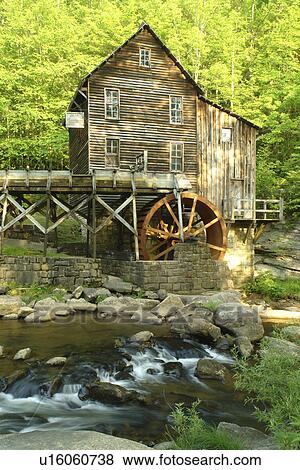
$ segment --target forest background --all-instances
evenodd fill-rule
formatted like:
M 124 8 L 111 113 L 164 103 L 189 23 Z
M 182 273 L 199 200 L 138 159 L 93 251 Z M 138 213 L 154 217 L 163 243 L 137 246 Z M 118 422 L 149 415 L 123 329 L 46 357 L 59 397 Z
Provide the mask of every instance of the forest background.
M 97 65 L 136 30 L 144 20 L 148 22 L 184 66 L 204 89 L 207 97 L 261 126 L 258 142 L 257 175 L 257 197 L 269 198 L 283 195 L 288 213 L 292 216 L 300 215 L 300 70 L 299 66 L 300 38 L 300 0 L 60 0 L 0 0 L 0 168 L 45 168 L 60 169 L 68 167 L 68 133 L 61 125 L 67 107 L 81 78 Z

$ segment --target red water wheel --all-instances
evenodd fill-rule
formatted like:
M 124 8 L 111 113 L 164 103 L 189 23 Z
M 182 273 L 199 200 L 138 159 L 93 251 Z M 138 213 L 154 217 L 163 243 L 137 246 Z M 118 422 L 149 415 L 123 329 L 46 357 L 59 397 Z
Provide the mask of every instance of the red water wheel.
M 180 228 L 178 210 L 178 201 L 173 193 L 159 200 L 150 207 L 145 207 L 139 215 L 138 225 L 139 231 L 139 242 L 141 258 L 145 260 L 163 260 L 172 259 L 174 255 L 174 249 L 177 243 L 181 241 L 180 234 Z M 194 193 L 188 192 L 183 192 L 181 196 L 181 201 L 183 225 L 183 233 L 184 241 L 196 241 L 201 244 L 206 244 L 210 249 L 212 258 L 216 260 L 222 260 L 226 250 L 226 225 L 219 210 L 205 198 Z

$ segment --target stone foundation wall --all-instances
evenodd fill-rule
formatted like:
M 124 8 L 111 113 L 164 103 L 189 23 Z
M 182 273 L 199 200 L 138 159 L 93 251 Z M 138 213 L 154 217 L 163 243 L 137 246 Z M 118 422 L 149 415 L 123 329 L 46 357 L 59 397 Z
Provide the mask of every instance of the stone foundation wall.
M 226 263 L 230 272 L 230 275 L 235 287 L 239 287 L 254 276 L 254 249 L 253 240 L 254 234 L 252 228 L 242 227 L 235 224 L 230 227 L 228 234 L 228 245 L 224 260 Z
M 39 257 L 23 256 L 16 257 L 10 256 L 0 256 L 0 282 L 16 282 L 22 284 L 29 284 L 36 283 L 44 285 L 60 285 L 71 289 L 78 285 L 93 285 L 99 283 L 99 279 L 102 275 L 101 260 L 94 260 L 81 257 L 60 259 Z
M 225 289 L 232 286 L 229 277 L 229 272 L 226 263 L 212 260 L 209 249 L 205 246 L 201 246 L 197 244 L 186 243 L 184 244 L 178 244 L 175 251 L 174 260 L 170 261 L 125 261 L 109 258 L 102 258 L 102 265 L 103 273 L 116 275 L 147 290 L 152 290 L 165 289 L 169 292 L 184 294 L 189 293 L 197 294 L 206 289 Z

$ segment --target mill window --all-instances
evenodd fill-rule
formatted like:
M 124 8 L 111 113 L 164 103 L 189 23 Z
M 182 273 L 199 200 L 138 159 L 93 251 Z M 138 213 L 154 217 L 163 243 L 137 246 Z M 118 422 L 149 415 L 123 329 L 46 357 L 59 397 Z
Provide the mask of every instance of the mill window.
M 178 96 L 170 96 L 170 123 L 173 124 L 182 124 L 183 120 L 183 101 L 182 97 Z
M 151 49 L 147 48 L 140 48 L 139 53 L 139 65 L 143 67 L 147 67 L 150 68 L 151 66 Z
M 119 119 L 120 111 L 120 94 L 119 90 L 115 89 L 105 89 L 105 118 L 108 119 L 112 119 L 117 120 Z
M 171 142 L 170 147 L 170 170 L 174 172 L 182 172 L 184 167 L 184 144 L 182 143 L 175 142 Z
M 221 130 L 221 141 L 224 143 L 231 143 L 232 141 L 232 128 L 230 127 L 223 127 Z
M 107 138 L 106 140 L 105 157 L 105 164 L 106 168 L 119 168 L 120 164 L 120 142 L 118 138 Z

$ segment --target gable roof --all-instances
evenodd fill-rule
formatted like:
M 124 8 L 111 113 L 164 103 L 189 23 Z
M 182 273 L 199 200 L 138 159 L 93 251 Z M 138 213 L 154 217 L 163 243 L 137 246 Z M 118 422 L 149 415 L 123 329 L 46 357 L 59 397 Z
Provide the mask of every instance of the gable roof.
M 215 103 L 208 99 L 204 96 L 204 92 L 201 88 L 195 81 L 189 73 L 181 64 L 148 24 L 143 22 L 138 30 L 121 45 L 115 50 L 102 62 L 83 78 L 78 87 L 75 93 L 69 106 L 68 111 L 76 100 L 77 95 L 81 93 L 81 89 L 86 83 L 89 78 L 96 72 L 100 69 L 108 62 L 131 41 L 140 33 L 144 30 L 147 30 L 156 40 L 167 55 L 173 62 L 178 68 L 185 77 L 190 84 L 194 87 L 200 100 L 230 115 L 252 127 L 259 129 L 259 126 L 258 126 L 239 115 Z

